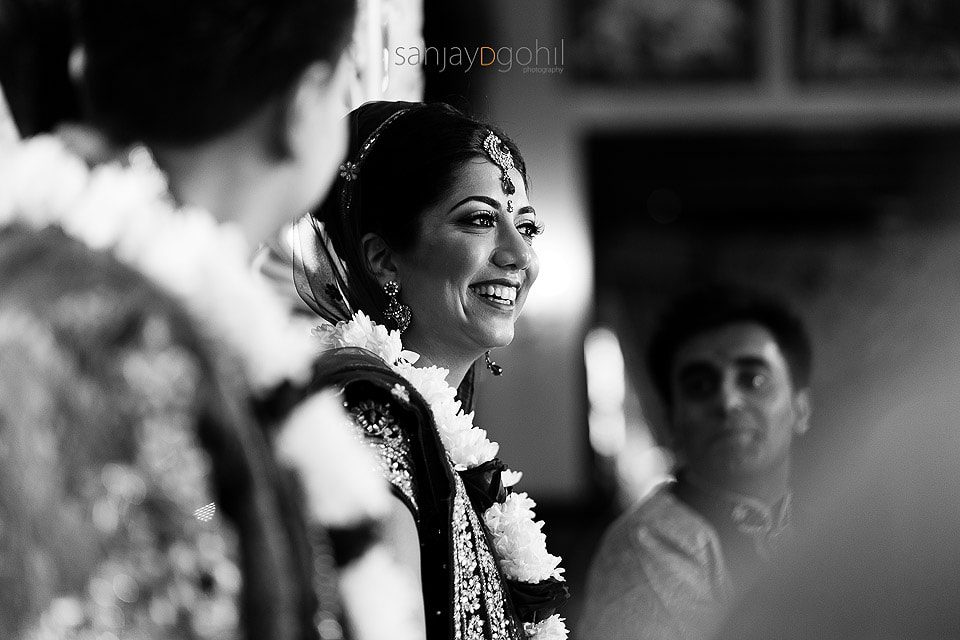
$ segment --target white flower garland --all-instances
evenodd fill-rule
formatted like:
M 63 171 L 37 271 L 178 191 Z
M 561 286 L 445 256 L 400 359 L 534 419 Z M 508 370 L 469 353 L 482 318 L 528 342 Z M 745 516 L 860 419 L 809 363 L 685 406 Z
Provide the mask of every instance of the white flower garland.
M 285 382 L 306 382 L 317 353 L 308 322 L 294 319 L 281 296 L 250 268 L 248 245 L 236 224 L 219 224 L 206 210 L 176 207 L 169 196 L 165 176 L 156 168 L 145 149 L 131 154 L 129 166 L 113 163 L 90 168 L 52 136 L 40 136 L 29 140 L 0 146 L 0 226 L 18 221 L 37 229 L 54 225 L 94 250 L 107 251 L 160 286 L 183 303 L 208 337 L 237 357 L 254 392 L 263 393 Z M 299 406 L 288 419 L 278 439 L 281 457 L 297 466 L 304 480 L 310 512 L 326 526 L 346 526 L 383 515 L 388 507 L 386 485 L 377 474 L 367 451 L 346 431 L 349 420 L 334 399 L 317 396 Z M 397 563 L 375 547 L 357 561 L 365 563 L 350 573 L 343 596 L 348 609 L 399 623 L 387 630 L 368 625 L 370 640 L 418 637 L 418 628 L 406 622 L 417 601 L 403 602 L 403 594 L 414 588 Z M 323 465 L 290 451 L 321 451 L 323 461 L 333 457 L 365 463 L 348 465 Z M 395 594 L 376 587 L 385 583 L 411 585 Z
M 413 366 L 420 355 L 403 349 L 399 332 L 389 330 L 373 321 L 362 312 L 357 312 L 351 320 L 332 325 L 324 324 L 314 330 L 323 350 L 346 347 L 359 347 L 374 353 L 411 384 L 429 404 L 442 442 L 456 470 L 464 471 L 494 460 L 500 445 L 489 440 L 486 431 L 473 424 L 474 413 L 463 413 L 454 388 L 447 383 L 448 370 L 433 366 L 420 368 Z M 484 512 L 483 519 L 490 531 L 501 569 L 509 579 L 534 584 L 552 578 L 563 580 L 563 569 L 558 567 L 562 559 L 547 552 L 545 535 L 541 532 L 544 522 L 535 520 L 534 501 L 524 493 L 509 493 L 504 503 L 496 503 Z M 562 619 L 555 615 L 537 623 L 527 623 L 524 628 L 528 638 L 539 640 L 566 640 L 567 632 Z M 520 472 L 506 471 L 500 476 L 505 486 L 514 486 L 521 476 Z
M 495 503 L 484 512 L 484 521 L 491 532 L 495 548 L 500 558 L 500 564 L 505 574 L 514 579 L 533 584 L 551 578 L 562 579 L 563 570 L 557 568 L 561 560 L 558 556 L 553 556 L 546 551 L 546 538 L 541 530 L 544 525 L 544 521 L 536 521 L 533 509 L 537 504 L 524 493 L 509 493 L 503 503 Z
M 568 637 L 568 631 L 565 625 L 565 620 L 558 615 L 555 614 L 538 623 L 527 623 L 524 625 L 527 636 L 530 640 L 566 640 Z

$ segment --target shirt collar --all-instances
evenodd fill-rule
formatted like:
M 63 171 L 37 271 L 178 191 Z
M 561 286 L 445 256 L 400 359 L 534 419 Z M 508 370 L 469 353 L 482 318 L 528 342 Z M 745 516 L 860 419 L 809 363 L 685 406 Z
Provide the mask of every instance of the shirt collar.
M 686 491 L 698 502 L 711 504 L 711 511 L 720 513 L 744 533 L 754 535 L 760 533 L 767 535 L 776 535 L 790 524 L 793 498 L 790 490 L 773 504 L 768 504 L 756 498 L 719 488 L 686 471 L 678 475 L 678 482 L 683 484 Z

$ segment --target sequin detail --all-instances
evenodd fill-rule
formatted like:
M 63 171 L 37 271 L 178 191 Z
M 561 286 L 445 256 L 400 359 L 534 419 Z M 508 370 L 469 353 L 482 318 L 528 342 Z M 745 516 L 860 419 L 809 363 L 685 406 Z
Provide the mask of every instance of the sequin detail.
M 353 406 L 346 407 L 354 422 L 362 431 L 363 439 L 376 451 L 382 474 L 393 486 L 397 488 L 408 501 L 416 515 L 419 509 L 416 497 L 416 489 L 413 477 L 413 464 L 409 436 L 400 426 L 391 412 L 389 405 L 369 400 L 364 400 Z
M 454 473 L 455 492 L 453 509 L 454 621 L 455 640 L 520 640 L 523 636 L 506 609 L 506 598 L 501 577 L 477 514 L 472 507 L 459 474 Z

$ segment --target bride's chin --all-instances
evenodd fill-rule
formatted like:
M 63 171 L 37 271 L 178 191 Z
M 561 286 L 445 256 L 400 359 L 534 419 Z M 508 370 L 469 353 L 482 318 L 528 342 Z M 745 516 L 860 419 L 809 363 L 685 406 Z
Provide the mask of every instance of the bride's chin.
M 478 344 L 483 345 L 482 350 L 484 353 L 488 350 L 505 347 L 510 345 L 514 338 L 514 329 L 512 323 L 509 327 L 497 328 L 487 326 L 481 331 L 482 339 L 478 341 Z

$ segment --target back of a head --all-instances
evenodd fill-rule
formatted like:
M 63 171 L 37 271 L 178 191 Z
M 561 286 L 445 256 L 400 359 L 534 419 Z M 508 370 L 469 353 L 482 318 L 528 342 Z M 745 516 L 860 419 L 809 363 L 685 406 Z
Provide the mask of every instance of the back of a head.
M 812 357 L 810 342 L 802 322 L 789 306 L 774 296 L 752 289 L 726 284 L 714 284 L 697 288 L 679 296 L 660 318 L 648 346 L 647 365 L 652 382 L 668 406 L 672 403 L 670 377 L 673 358 L 685 342 L 700 334 L 729 324 L 745 322 L 760 325 L 770 332 L 787 361 L 795 389 L 808 387 Z
M 77 0 L 78 36 L 86 52 L 81 95 L 90 120 L 119 141 L 137 140 L 174 145 L 188 145 L 211 139 L 236 127 L 291 89 L 303 70 L 318 60 L 335 64 L 350 38 L 355 10 L 355 0 L 145 0 Z

